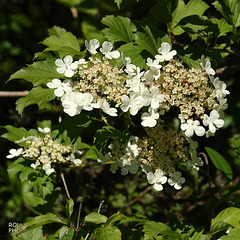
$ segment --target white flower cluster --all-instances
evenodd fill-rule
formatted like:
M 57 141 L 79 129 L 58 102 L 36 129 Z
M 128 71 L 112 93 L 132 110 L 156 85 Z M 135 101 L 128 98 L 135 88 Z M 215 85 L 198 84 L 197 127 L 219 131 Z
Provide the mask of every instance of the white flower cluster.
M 111 106 L 107 100 L 94 99 L 94 95 L 93 92 L 89 92 L 89 89 L 85 89 L 83 88 L 81 92 L 77 91 L 73 81 L 69 79 L 65 79 L 63 82 L 58 79 L 54 79 L 46 85 L 51 89 L 55 89 L 54 93 L 56 96 L 61 98 L 62 105 L 66 113 L 71 116 L 74 116 L 81 113 L 82 110 L 91 111 L 95 108 L 96 109 L 100 109 L 107 114 L 111 116 L 117 116 L 117 109 Z M 86 39 L 85 44 L 86 48 L 92 55 L 88 61 L 81 59 L 77 61 L 73 60 L 72 56 L 68 55 L 63 58 L 63 60 L 59 59 L 56 60 L 55 63 L 57 67 L 56 71 L 61 74 L 68 78 L 74 77 L 74 75 L 80 75 L 86 69 L 91 68 L 91 64 L 94 60 L 93 55 L 97 54 L 97 49 L 100 45 L 98 39 L 93 39 L 88 42 Z M 105 41 L 100 49 L 100 51 L 104 57 L 104 60 L 113 59 L 121 57 L 119 51 L 112 51 L 113 47 L 112 43 Z M 93 75 L 98 73 L 96 70 L 91 72 L 92 78 L 97 77 Z M 91 89 L 91 90 L 100 92 L 101 84 L 99 84 L 98 89 Z M 86 76 L 86 80 L 90 81 L 89 80 Z M 94 82 L 97 79 L 93 79 Z M 102 63 L 104 66 L 104 61 Z M 81 81 L 80 84 L 81 87 Z M 88 84 L 91 85 L 91 83 Z M 86 92 L 83 91 L 86 90 Z
M 223 127 L 224 123 L 223 116 L 224 118 L 224 113 L 223 111 L 227 109 L 228 106 L 226 96 L 231 93 L 226 89 L 226 84 L 222 81 L 220 81 L 218 77 L 214 79 L 215 71 L 211 68 L 211 64 L 209 60 L 207 60 L 203 55 L 201 59 L 202 61 L 200 65 L 206 72 L 209 76 L 211 82 L 215 89 L 214 89 L 212 94 L 213 96 L 216 100 L 211 111 L 209 115 L 205 113 L 202 117 L 202 122 L 203 126 L 200 125 L 200 121 L 198 120 L 188 119 L 186 123 L 182 119 L 181 130 L 185 131 L 186 136 L 188 137 L 192 137 L 194 133 L 198 136 L 202 136 L 206 134 L 206 137 L 212 136 L 216 135 L 215 134 L 218 129 Z M 206 127 L 208 128 L 206 131 Z
M 53 140 L 49 134 L 51 131 L 48 127 L 42 129 L 39 126 L 38 131 L 44 134 L 44 136 L 30 136 L 22 139 L 16 142 L 17 143 L 24 142 L 26 146 L 23 150 L 23 148 L 15 149 L 11 149 L 6 157 L 8 158 L 12 158 L 20 156 L 27 159 L 31 160 L 36 162 L 31 164 L 31 167 L 35 169 L 42 164 L 42 168 L 47 175 L 49 175 L 55 171 L 51 164 L 60 162 L 65 163 L 72 163 L 77 166 L 82 165 L 82 160 L 75 158 L 75 155 L 71 151 L 71 146 L 65 146 L 60 143 L 56 140 Z M 83 154 L 79 151 L 75 151 L 79 155 Z

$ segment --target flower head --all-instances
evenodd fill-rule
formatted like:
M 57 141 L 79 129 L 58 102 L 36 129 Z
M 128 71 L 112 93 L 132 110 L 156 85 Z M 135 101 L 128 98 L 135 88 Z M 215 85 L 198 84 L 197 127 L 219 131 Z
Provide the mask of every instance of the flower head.
M 205 58 L 206 57 L 202 55 L 201 60 L 200 66 L 210 75 L 215 75 L 215 72 L 213 68 L 211 68 L 211 64 L 209 60 Z
M 118 58 L 120 57 L 120 53 L 117 51 L 112 51 L 113 47 L 112 43 L 110 42 L 104 41 L 102 45 L 102 48 L 100 48 L 101 53 L 104 55 L 105 55 L 106 58 L 110 59 L 114 58 Z
M 187 123 L 182 123 L 180 127 L 181 127 L 181 130 L 185 131 L 185 135 L 188 137 L 189 137 L 193 136 L 194 132 L 195 132 L 197 136 L 203 136 L 205 134 L 205 130 L 204 127 L 200 126 L 199 127 L 200 123 L 198 120 L 193 120 L 189 119 L 188 118 Z
M 150 184 L 154 184 L 153 187 L 155 190 L 159 191 L 163 190 L 163 188 L 162 184 L 165 184 L 167 181 L 167 177 L 165 176 L 164 175 L 162 170 L 158 169 L 154 172 L 156 173 L 150 172 L 147 174 L 147 179 Z
M 203 123 L 205 126 L 209 126 L 209 131 L 214 134 L 218 128 L 219 128 L 223 127 L 224 123 L 224 120 L 218 118 L 220 117 L 220 116 L 218 112 L 215 109 L 210 112 L 210 116 L 209 116 L 206 114 L 204 114 Z
M 176 50 L 169 51 L 171 50 L 171 47 L 169 43 L 165 42 L 164 41 L 161 45 L 161 46 L 158 50 L 158 52 L 162 55 L 156 55 L 155 58 L 160 62 L 162 62 L 166 60 L 167 61 L 171 60 L 177 53 Z
M 87 49 L 90 53 L 94 55 L 95 54 L 98 52 L 96 50 L 99 46 L 100 45 L 98 40 L 97 39 L 93 39 L 88 42 L 89 41 L 85 40 L 85 45 Z
M 16 157 L 19 157 L 17 156 L 21 155 L 22 151 L 23 153 L 23 148 L 18 148 L 20 149 L 10 149 L 9 151 L 9 155 L 5 156 L 9 159 Z
M 73 60 L 72 56 L 68 55 L 64 57 L 63 60 L 59 59 L 56 60 L 55 63 L 56 64 L 58 68 L 56 70 L 58 73 L 63 74 L 67 77 L 71 77 L 73 76 L 75 72 L 73 70 L 77 69 L 78 65 L 77 62 L 73 62 Z

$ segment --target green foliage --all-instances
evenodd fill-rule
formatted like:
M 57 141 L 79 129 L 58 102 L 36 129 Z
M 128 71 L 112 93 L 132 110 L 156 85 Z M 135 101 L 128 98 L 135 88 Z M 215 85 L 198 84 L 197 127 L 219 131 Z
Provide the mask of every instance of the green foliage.
M 237 0 L 226 0 L 222 1 L 215 1 L 213 4 L 216 9 L 220 12 L 221 12 L 225 19 L 232 25 L 236 28 L 240 26 L 240 2 Z
M 21 98 L 16 101 L 16 109 L 20 115 L 22 114 L 24 109 L 28 106 L 33 104 L 37 104 L 39 107 L 39 109 L 46 108 L 46 104 L 45 106 L 44 104 L 49 102 L 54 99 L 55 99 L 55 97 L 53 89 L 45 89 L 39 86 L 35 88 L 34 88 L 30 91 L 26 97 Z
M 104 17 L 101 21 L 103 24 L 108 26 L 110 28 L 105 28 L 103 31 L 104 34 L 106 38 L 112 41 L 117 41 L 130 42 L 132 41 L 134 37 L 133 33 L 137 30 L 135 25 L 133 24 L 129 18 L 125 17 L 118 16 L 116 17 L 112 15 L 111 15 Z
M 50 82 L 52 79 L 56 78 L 60 78 L 64 75 L 58 73 L 56 70 L 55 59 L 51 58 L 49 58 L 44 61 L 39 61 L 35 62 L 27 67 L 25 67 L 21 69 L 15 73 L 11 75 L 8 81 L 15 79 L 25 79 L 25 80 L 30 82 L 35 86 L 36 86 Z
M 84 54 L 80 52 L 80 47 L 79 43 L 77 39 L 72 33 L 68 32 L 64 29 L 60 29 L 56 27 L 53 27 L 53 28 L 49 30 L 50 36 L 41 43 L 48 47 L 43 51 L 49 51 L 58 52 L 60 58 L 62 58 L 67 55 L 69 54 L 73 56 L 78 55 L 82 55 Z
M 205 149 L 207 152 L 211 160 L 215 166 L 219 171 L 221 171 L 231 180 L 233 179 L 233 175 L 231 167 L 228 162 L 227 162 L 223 156 L 213 149 L 208 147 L 205 147 Z

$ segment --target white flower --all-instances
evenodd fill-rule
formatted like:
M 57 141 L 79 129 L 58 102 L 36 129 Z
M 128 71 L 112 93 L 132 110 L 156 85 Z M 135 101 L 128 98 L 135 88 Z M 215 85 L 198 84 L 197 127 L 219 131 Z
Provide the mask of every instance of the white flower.
M 84 59 L 80 59 L 77 63 L 80 65 L 85 65 L 89 63 Z
M 182 184 L 185 183 L 185 178 L 181 177 L 182 175 L 182 173 L 178 171 L 177 171 L 175 172 L 174 172 L 168 180 L 169 185 L 173 186 L 176 190 L 178 190 L 182 188 Z
M 51 169 L 51 164 L 48 163 L 43 165 L 43 169 L 48 176 L 55 171 L 52 167 Z
M 39 160 L 38 162 L 37 160 L 35 164 L 33 162 L 30 166 L 34 169 L 36 169 L 40 164 Z
M 139 155 L 141 148 L 138 148 L 138 145 L 136 144 L 138 140 L 138 137 L 132 137 L 128 143 L 127 142 L 126 151 L 126 156 L 130 156 L 134 158 L 135 158 Z
M 133 78 L 129 79 L 126 80 L 126 86 L 130 89 L 128 89 L 129 91 L 138 92 L 140 91 L 140 84 L 141 80 L 139 76 L 134 76 Z
M 5 156 L 9 159 L 14 158 L 14 157 L 18 157 L 20 154 L 21 156 L 21 154 L 23 150 L 23 148 L 18 148 L 20 149 L 10 149 L 9 151 L 9 155 Z
M 154 62 L 151 58 L 147 58 L 147 64 L 150 68 L 154 68 L 159 69 L 163 66 L 161 65 L 160 65 L 158 60 L 154 60 Z
M 127 95 L 123 95 L 121 96 L 122 104 L 120 107 L 121 108 L 123 112 L 127 112 L 130 108 L 130 114 L 134 116 L 134 114 L 135 116 L 142 107 L 143 105 L 143 100 L 140 94 L 139 93 L 131 92 L 130 95 L 130 99 Z
M 158 105 L 164 101 L 164 95 L 162 94 L 157 94 L 159 93 L 159 89 L 157 87 L 153 87 L 149 90 L 151 90 L 151 104 L 150 106 L 154 109 L 156 109 L 160 106 Z
M 93 97 L 92 94 L 88 93 L 79 93 L 76 95 L 76 99 L 75 101 L 78 107 L 85 110 L 90 111 L 93 109 L 92 104 Z
M 103 110 L 103 112 L 104 112 L 109 115 L 115 117 L 117 116 L 117 109 L 115 108 L 111 108 L 109 103 L 105 101 L 103 102 L 98 102 L 98 104 L 100 104 L 99 108 Z M 96 105 L 93 106 L 96 108 Z
M 44 128 L 38 127 L 38 131 L 44 133 L 45 134 L 51 132 L 51 129 L 47 127 Z
M 121 174 L 123 175 L 127 175 L 129 171 L 131 174 L 135 174 L 138 170 L 138 164 L 136 160 L 132 160 L 128 161 L 127 159 L 120 159 L 118 163 L 119 165 L 120 168 L 121 166 Z
M 211 68 L 211 64 L 209 60 L 205 58 L 206 57 L 202 55 L 201 60 L 200 66 L 210 75 L 215 75 L 215 72 L 213 68 Z
M 218 118 L 220 117 L 219 113 L 215 110 L 212 110 L 210 113 L 210 116 L 209 116 L 206 114 L 204 114 L 203 118 L 203 122 L 204 126 L 209 126 L 209 131 L 214 134 L 218 128 L 219 128 L 223 127 L 224 123 L 224 120 Z
M 67 161 L 68 160 L 72 162 L 77 166 L 80 166 L 82 164 L 82 160 L 80 159 L 76 159 L 74 154 L 72 153 L 71 152 L 70 156 L 67 157 Z
M 81 98 L 82 93 L 70 92 L 72 93 L 67 93 L 64 95 L 63 95 L 61 99 L 64 112 L 68 114 L 70 116 L 74 116 L 80 113 L 83 108 L 83 106 L 79 106 L 76 99 L 80 97 Z
M 64 57 L 63 60 L 59 59 L 56 60 L 55 63 L 56 64 L 58 68 L 56 70 L 58 73 L 63 74 L 67 77 L 72 77 L 74 75 L 74 71 L 73 70 L 77 69 L 78 65 L 77 62 L 73 62 L 73 60 L 72 56 L 68 55 Z
M 181 127 L 181 130 L 185 131 L 185 135 L 188 137 L 189 137 L 193 136 L 194 132 L 195 132 L 197 136 L 203 136 L 205 134 L 205 130 L 204 127 L 200 126 L 199 127 L 200 123 L 198 120 L 194 120 L 194 121 L 190 119 L 189 120 L 188 118 L 187 123 L 182 123 L 180 127 Z
M 100 48 L 101 53 L 104 55 L 105 55 L 106 58 L 110 59 L 114 58 L 118 58 L 120 57 L 120 53 L 117 51 L 112 51 L 113 47 L 112 43 L 110 42 L 104 41 L 102 45 L 102 48 Z
M 140 68 L 135 66 L 134 64 L 127 64 L 126 67 L 125 71 L 131 78 L 135 76 L 137 76 L 138 78 L 142 78 L 141 77 L 144 73 L 145 72 L 141 72 Z
M 160 62 L 162 62 L 166 60 L 167 61 L 171 60 L 177 53 L 176 50 L 169 51 L 171 50 L 171 47 L 169 43 L 165 42 L 164 41 L 161 45 L 161 46 L 158 50 L 158 52 L 162 55 L 156 55 L 155 58 Z
M 72 85 L 70 80 L 64 80 L 64 82 L 60 82 L 62 81 L 58 79 L 53 79 L 52 82 L 47 83 L 47 86 L 52 89 L 57 88 L 54 91 L 55 96 L 60 97 L 62 97 L 65 93 L 73 91 L 72 90 L 71 84 Z
M 159 113 L 155 112 L 157 110 L 150 107 L 149 106 L 148 113 L 146 112 L 144 112 L 141 117 L 142 120 L 141 125 L 145 127 L 153 127 L 157 124 L 157 120 L 159 117 Z
M 96 49 L 100 46 L 99 41 L 97 39 L 93 39 L 88 42 L 89 41 L 85 40 L 85 45 L 87 49 L 90 53 L 94 55 L 95 54 L 97 53 Z
M 218 77 L 213 81 L 213 84 L 215 87 L 214 93 L 216 96 L 218 100 L 224 99 L 223 98 L 227 95 L 231 93 L 227 90 L 226 89 L 226 84 L 222 81 L 220 81 Z
M 154 184 L 153 187 L 155 190 L 160 191 L 163 189 L 162 183 L 163 184 L 165 184 L 167 181 L 167 177 L 163 175 L 163 171 L 159 169 L 157 169 L 153 175 L 153 172 L 149 172 L 147 175 L 147 179 L 150 184 Z

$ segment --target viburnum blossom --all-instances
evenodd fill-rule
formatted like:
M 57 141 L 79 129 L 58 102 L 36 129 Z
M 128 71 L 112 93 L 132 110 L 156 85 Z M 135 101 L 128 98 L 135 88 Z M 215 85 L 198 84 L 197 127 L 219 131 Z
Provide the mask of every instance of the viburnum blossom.
M 49 175 L 55 171 L 54 168 L 51 168 L 51 164 L 48 163 L 43 165 L 43 170 L 47 173 L 45 174 Z
M 43 133 L 46 134 L 51 132 L 51 129 L 48 127 L 43 128 L 39 127 L 38 128 L 37 127 L 38 131 Z
M 204 114 L 203 123 L 205 126 L 209 126 L 209 131 L 214 134 L 218 128 L 219 128 L 223 127 L 224 123 L 224 120 L 218 118 L 220 117 L 219 113 L 215 110 L 213 110 L 210 112 L 210 116 L 209 116 L 206 114 Z
M 5 156 L 9 159 L 20 156 L 23 150 L 23 148 L 18 148 L 20 149 L 10 149 L 9 151 L 9 155 Z
M 151 107 L 149 107 L 148 113 L 146 112 L 143 113 L 141 117 L 142 120 L 141 125 L 145 127 L 153 127 L 157 124 L 157 120 L 159 117 L 159 113 L 155 112 L 157 111 Z
M 210 75 L 215 75 L 215 70 L 214 72 L 213 68 L 211 68 L 211 64 L 209 60 L 205 58 L 206 57 L 202 55 L 201 60 L 200 66 Z
M 120 57 L 120 53 L 117 51 L 112 51 L 113 47 L 112 43 L 110 42 L 104 41 L 102 45 L 102 48 L 100 48 L 101 53 L 104 55 L 105 55 L 106 58 L 110 59 L 114 58 L 118 58 Z
M 58 73 L 63 74 L 64 74 L 64 76 L 68 77 L 72 77 L 74 74 L 75 73 L 74 70 L 76 70 L 78 66 L 77 62 L 73 62 L 73 60 L 72 56 L 68 55 L 64 57 L 63 60 L 59 59 L 56 60 L 55 63 L 56 64 L 58 68 L 56 69 Z
M 70 92 L 72 91 L 71 82 L 69 80 L 65 80 L 62 82 L 61 80 L 57 79 L 53 79 L 52 82 L 47 83 L 47 86 L 52 89 L 54 89 L 55 87 L 54 94 L 58 97 L 62 97 L 65 93 Z
M 188 137 L 192 137 L 194 133 L 195 132 L 197 136 L 203 136 L 205 134 L 205 130 L 204 127 L 200 126 L 200 122 L 197 120 L 193 120 L 189 119 L 188 118 L 187 123 L 182 123 L 181 126 L 181 130 L 183 130 L 184 131 L 186 136 Z
M 124 95 L 121 97 L 122 101 L 122 105 L 120 106 L 123 112 L 127 112 L 130 108 L 130 114 L 134 116 L 135 115 L 139 112 L 138 111 L 142 108 L 143 104 L 142 98 L 140 94 L 139 93 L 131 92 L 130 94 L 130 98 L 126 95 Z
M 167 181 L 167 177 L 165 176 L 164 175 L 162 170 L 160 169 L 158 169 L 154 172 L 156 173 L 150 172 L 147 174 L 147 179 L 150 184 L 154 184 L 153 187 L 155 190 L 159 191 L 163 190 L 163 188 L 162 184 L 165 184 Z
M 161 45 L 161 46 L 158 50 L 158 52 L 162 55 L 156 55 L 155 58 L 160 62 L 162 62 L 166 60 L 167 61 L 171 60 L 177 53 L 176 50 L 169 51 L 171 50 L 171 47 L 169 43 L 165 42 L 164 41 Z
M 85 45 L 87 50 L 93 55 L 95 55 L 97 53 L 96 49 L 100 46 L 99 41 L 97 39 L 93 39 L 88 42 L 89 41 L 85 40 Z

